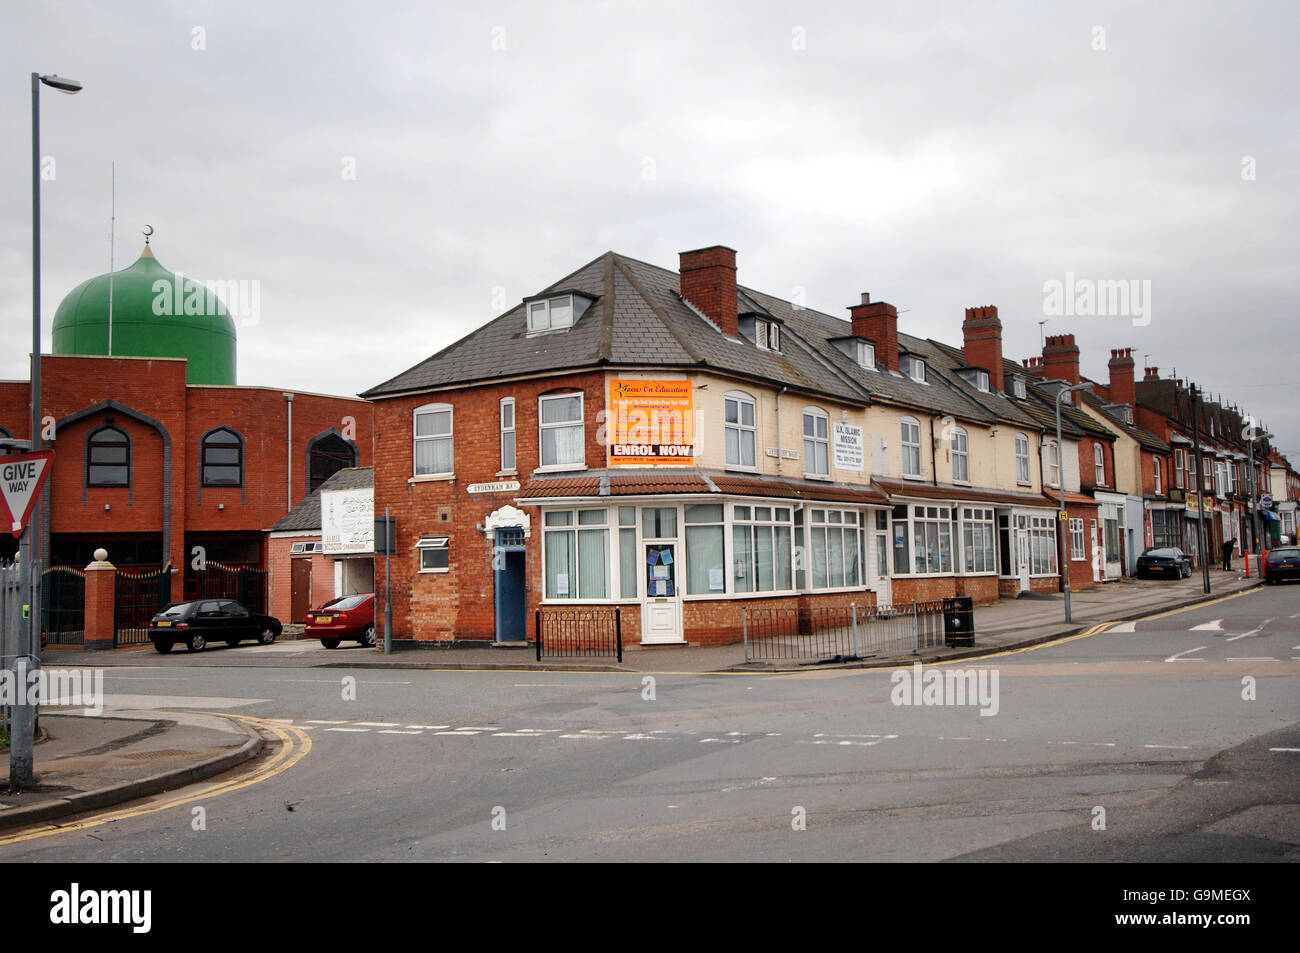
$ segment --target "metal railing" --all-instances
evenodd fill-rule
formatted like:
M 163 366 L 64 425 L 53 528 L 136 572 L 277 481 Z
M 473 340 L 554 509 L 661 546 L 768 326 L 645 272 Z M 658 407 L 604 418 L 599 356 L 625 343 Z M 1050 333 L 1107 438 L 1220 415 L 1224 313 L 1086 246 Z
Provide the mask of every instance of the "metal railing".
M 624 654 L 621 632 L 621 612 L 618 607 L 596 607 L 566 608 L 548 607 L 536 609 L 536 658 L 539 662 L 545 657 L 616 657 L 620 663 Z
M 114 607 L 114 646 L 145 644 L 148 640 L 148 629 L 151 618 L 168 604 L 168 595 L 170 588 L 170 563 L 158 570 L 135 573 L 120 571 L 115 576 Z
M 208 561 L 203 569 L 194 572 L 186 578 L 184 585 L 186 601 L 201 599 L 234 599 L 255 614 L 266 614 L 269 571 L 246 565 L 237 566 Z
M 766 608 L 743 608 L 743 635 L 746 661 L 794 661 L 811 664 L 915 653 L 944 644 L 943 601 L 933 601 L 886 605 L 852 605 L 841 607 Z
M 42 572 L 42 587 L 41 610 L 43 618 L 43 629 L 50 644 L 73 645 L 84 644 L 85 572 L 71 566 L 52 566 Z

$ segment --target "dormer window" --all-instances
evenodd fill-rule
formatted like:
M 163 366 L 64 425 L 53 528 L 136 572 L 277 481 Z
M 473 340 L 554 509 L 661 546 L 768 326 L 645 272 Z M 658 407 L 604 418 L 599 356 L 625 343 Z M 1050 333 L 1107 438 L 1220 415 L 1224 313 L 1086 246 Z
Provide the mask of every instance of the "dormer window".
M 856 344 L 856 362 L 862 367 L 874 370 L 876 366 L 874 345 L 859 340 Z
M 926 372 L 925 363 L 921 358 L 910 355 L 907 355 L 900 358 L 900 369 L 909 377 L 913 380 L 919 382 L 924 383 L 926 379 Z
M 874 344 L 853 336 L 834 339 L 830 342 L 848 358 L 865 369 L 876 370 L 875 349 Z
M 558 297 L 528 302 L 528 329 L 529 333 L 565 329 L 573 325 L 573 295 L 565 295 Z
M 973 386 L 980 391 L 986 393 L 990 392 L 990 382 L 988 372 L 977 368 L 965 368 L 958 371 L 958 373 L 965 381 Z
M 778 322 L 766 320 L 757 316 L 744 315 L 739 318 L 739 330 L 742 336 L 761 349 L 780 352 L 780 326 Z
M 1016 398 L 1023 399 L 1026 397 L 1026 386 L 1025 377 L 1016 374 L 1013 378 L 1013 393 Z

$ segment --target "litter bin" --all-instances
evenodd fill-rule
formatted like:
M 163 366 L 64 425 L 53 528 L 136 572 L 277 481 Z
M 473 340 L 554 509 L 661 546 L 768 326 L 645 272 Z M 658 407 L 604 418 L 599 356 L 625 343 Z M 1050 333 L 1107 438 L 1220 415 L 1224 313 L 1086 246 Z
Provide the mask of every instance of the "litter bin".
M 954 647 L 974 646 L 973 598 L 968 596 L 944 598 L 944 632 L 946 645 Z

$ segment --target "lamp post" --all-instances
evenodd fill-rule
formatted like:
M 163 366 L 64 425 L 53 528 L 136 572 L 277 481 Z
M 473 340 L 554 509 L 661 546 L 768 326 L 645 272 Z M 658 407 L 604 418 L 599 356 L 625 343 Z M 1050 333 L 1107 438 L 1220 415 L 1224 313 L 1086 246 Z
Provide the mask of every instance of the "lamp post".
M 33 284 L 31 383 L 31 420 L 30 441 L 32 450 L 41 449 L 41 348 L 40 179 L 39 92 L 42 84 L 70 95 L 80 92 L 82 84 L 53 74 L 45 75 L 33 72 L 31 76 L 32 128 L 32 206 Z M 20 632 L 12 664 L 17 666 L 20 658 L 34 670 L 39 669 L 41 620 L 39 556 L 47 555 L 40 549 L 41 515 L 49 490 L 47 481 L 20 543 L 20 560 L 26 572 L 30 625 Z M 36 710 L 31 704 L 14 705 L 10 753 L 10 777 L 12 787 L 22 790 L 34 785 L 33 752 Z
M 1257 481 L 1255 469 L 1254 446 L 1256 440 L 1272 438 L 1272 434 L 1265 431 L 1257 431 L 1252 422 L 1248 429 L 1247 434 L 1248 454 L 1249 460 L 1248 467 L 1250 487 L 1250 500 L 1252 539 L 1252 550 L 1257 554 L 1260 550 L 1259 540 L 1260 528 L 1257 505 Z
M 1058 514 L 1057 525 L 1058 540 L 1062 540 L 1061 529 L 1062 515 L 1066 513 L 1064 479 L 1064 465 L 1062 449 L 1062 402 L 1067 395 L 1091 389 L 1092 385 L 1089 381 L 1058 390 L 1054 402 L 1057 441 L 1056 445 L 1057 461 L 1057 475 L 1060 498 L 1060 510 Z M 1063 590 L 1064 594 L 1065 622 L 1072 623 L 1071 598 L 1071 591 L 1068 560 L 1062 558 Z M 1058 552 L 1063 558 L 1066 554 L 1063 545 L 1058 545 Z

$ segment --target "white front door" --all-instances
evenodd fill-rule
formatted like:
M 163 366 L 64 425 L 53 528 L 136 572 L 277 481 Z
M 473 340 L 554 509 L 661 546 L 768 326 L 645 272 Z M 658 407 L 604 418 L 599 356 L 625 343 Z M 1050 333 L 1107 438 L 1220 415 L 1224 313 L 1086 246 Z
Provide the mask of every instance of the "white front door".
M 877 604 L 881 606 L 892 604 L 892 588 L 889 573 L 889 545 L 890 539 L 887 531 L 877 531 L 875 535 L 875 551 L 874 555 L 875 571 L 871 587 L 875 591 Z
M 678 587 L 678 544 L 671 542 L 643 543 L 643 564 L 645 568 L 645 596 L 642 606 L 642 644 L 679 643 L 683 641 L 682 604 Z
M 1103 542 L 1099 533 L 1097 520 L 1090 520 L 1091 534 L 1091 563 L 1094 582 L 1100 582 L 1102 578 L 1102 569 L 1104 558 Z
M 1017 571 L 1020 591 L 1025 592 L 1030 590 L 1030 553 L 1029 534 L 1026 529 L 1016 529 Z

